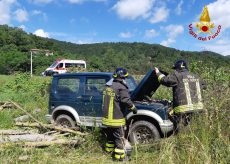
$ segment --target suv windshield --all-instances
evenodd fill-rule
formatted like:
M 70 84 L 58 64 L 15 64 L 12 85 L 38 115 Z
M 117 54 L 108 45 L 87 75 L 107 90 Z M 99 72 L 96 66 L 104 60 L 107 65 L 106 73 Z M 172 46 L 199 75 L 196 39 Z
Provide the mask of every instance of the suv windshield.
M 134 89 L 135 89 L 137 85 L 134 79 L 132 78 L 134 77 L 128 76 L 128 78 L 126 78 L 126 83 L 128 87 L 130 92 L 134 91 Z
M 134 91 L 137 86 L 137 85 L 133 77 L 131 76 L 127 76 L 129 77 L 125 79 L 126 83 L 126 85 L 127 85 L 130 92 Z M 112 78 L 105 84 L 109 85 L 112 85 L 113 78 Z

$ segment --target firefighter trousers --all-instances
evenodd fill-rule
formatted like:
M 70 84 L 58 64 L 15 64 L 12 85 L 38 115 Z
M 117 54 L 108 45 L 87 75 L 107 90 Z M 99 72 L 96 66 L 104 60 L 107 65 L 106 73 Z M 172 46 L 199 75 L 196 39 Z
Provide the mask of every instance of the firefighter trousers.
M 125 150 L 124 135 L 124 127 L 117 127 L 119 128 L 112 127 L 108 127 L 104 129 L 103 130 L 106 136 L 107 142 L 106 140 L 105 151 L 108 152 L 113 152 L 114 154 L 114 158 L 118 160 L 124 159 L 125 157 Z
M 183 126 L 187 126 L 191 124 L 191 121 L 193 113 L 176 113 L 178 114 L 174 114 L 170 117 L 172 117 L 172 119 L 174 126 L 174 131 L 176 135 L 179 131 L 181 127 L 180 126 L 181 123 Z

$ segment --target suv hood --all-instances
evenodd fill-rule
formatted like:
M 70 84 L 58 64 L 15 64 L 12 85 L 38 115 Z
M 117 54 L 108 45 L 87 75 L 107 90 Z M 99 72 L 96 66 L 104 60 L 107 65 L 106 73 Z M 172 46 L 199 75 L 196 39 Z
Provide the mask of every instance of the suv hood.
M 158 83 L 158 78 L 156 74 L 154 69 L 150 69 L 145 76 L 138 85 L 132 93 L 131 95 L 131 99 L 134 101 L 141 101 L 145 99 L 147 99 L 147 100 L 152 97 L 152 96 L 158 88 L 160 85 L 159 81 Z M 166 73 L 164 72 L 164 74 L 168 74 Z M 161 72 L 163 72 L 162 70 Z

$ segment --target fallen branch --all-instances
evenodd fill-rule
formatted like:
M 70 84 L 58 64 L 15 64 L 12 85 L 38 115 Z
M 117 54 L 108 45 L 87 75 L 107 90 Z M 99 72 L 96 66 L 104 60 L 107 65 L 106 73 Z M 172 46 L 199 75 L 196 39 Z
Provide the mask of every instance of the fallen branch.
M 0 111 L 4 109 L 5 108 L 13 108 L 14 106 L 15 105 L 10 102 L 6 101 L 7 102 L 0 102 Z
M 31 132 L 26 131 L 12 130 L 0 130 L 0 135 L 17 135 L 30 134 Z
M 26 142 L 22 145 L 25 147 L 44 147 L 49 146 L 56 145 L 60 144 L 58 145 L 74 145 L 72 146 L 78 145 L 80 144 L 80 140 L 71 140 L 60 139 L 52 141 L 48 141 L 32 142 Z
M 43 125 L 36 123 L 22 123 L 18 122 L 17 124 L 16 122 L 16 126 L 31 127 L 41 128 L 45 127 L 43 128 L 48 129 L 55 130 L 61 132 L 67 132 L 78 135 L 83 136 L 88 135 L 87 133 L 83 133 L 81 132 L 75 131 L 71 129 L 61 127 L 48 124 L 41 124 Z
M 21 110 L 25 113 L 36 122 L 45 129 L 47 128 L 43 127 L 43 124 L 35 118 L 28 112 L 25 110 L 19 105 L 17 103 L 10 100 L 11 103 L 16 107 Z
M 16 145 L 24 147 L 45 147 L 55 145 L 69 145 L 73 146 L 78 145 L 84 140 L 75 139 L 73 140 L 59 139 L 57 140 L 50 141 L 46 141 L 30 142 L 22 142 L 6 143 L 0 144 L 0 148 L 2 148 L 13 145 Z
M 42 134 L 38 134 L 34 133 L 34 134 L 14 135 L 4 135 L 0 136 L 0 145 L 1 143 L 5 143 L 10 142 L 8 143 L 17 142 L 34 142 L 47 141 L 51 141 L 56 140 L 56 137 L 55 136 L 51 136 Z

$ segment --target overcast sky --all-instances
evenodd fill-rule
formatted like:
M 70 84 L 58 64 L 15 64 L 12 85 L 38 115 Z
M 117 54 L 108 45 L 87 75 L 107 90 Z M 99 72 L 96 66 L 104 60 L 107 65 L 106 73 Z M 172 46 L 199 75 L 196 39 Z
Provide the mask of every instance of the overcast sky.
M 225 55 L 230 55 L 230 0 L 219 0 L 217 1 L 209 0 L 124 0 L 0 0 L 0 24 L 6 24 L 13 27 L 20 27 L 25 31 L 43 37 L 53 38 L 59 40 L 71 42 L 79 44 L 106 42 L 143 42 L 153 44 L 159 44 L 181 50 L 197 51 L 201 51 L 205 50 L 212 51 Z M 200 21 L 200 17 L 205 4 L 208 8 L 209 14 L 211 19 L 211 23 L 214 23 L 214 27 L 209 31 L 213 34 L 205 33 L 199 33 L 196 39 L 189 33 L 189 25 L 192 24 L 192 31 L 196 33 L 199 31 L 195 24 Z M 219 25 L 222 25 L 217 37 L 208 41 L 203 41 L 197 40 L 199 36 L 208 38 L 216 33 Z

